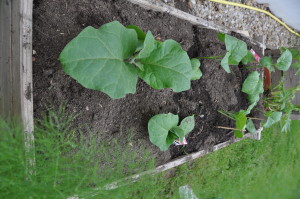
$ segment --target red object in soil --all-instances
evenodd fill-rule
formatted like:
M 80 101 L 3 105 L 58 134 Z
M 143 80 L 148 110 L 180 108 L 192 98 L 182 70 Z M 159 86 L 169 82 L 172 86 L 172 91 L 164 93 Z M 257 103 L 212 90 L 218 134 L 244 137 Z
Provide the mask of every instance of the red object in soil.
M 264 89 L 265 91 L 270 89 L 271 87 L 271 75 L 270 71 L 266 68 L 264 66 Z M 256 61 L 258 62 L 260 61 L 260 57 L 252 48 L 250 51 L 253 55 Z
M 271 75 L 270 71 L 266 68 L 264 68 L 264 89 L 265 91 L 270 89 L 271 87 Z

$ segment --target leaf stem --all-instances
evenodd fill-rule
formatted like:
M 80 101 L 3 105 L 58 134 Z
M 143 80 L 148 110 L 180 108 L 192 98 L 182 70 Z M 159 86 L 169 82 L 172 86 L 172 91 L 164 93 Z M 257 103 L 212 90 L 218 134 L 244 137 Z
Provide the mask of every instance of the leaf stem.
M 250 117 L 246 117 L 250 119 L 263 121 L 265 120 L 261 118 Z
M 194 57 L 197 59 L 214 59 L 224 57 L 224 55 L 218 55 L 220 56 L 216 56 L 202 57 Z
M 232 130 L 239 130 L 240 132 L 240 129 L 233 128 L 229 127 L 220 126 L 216 126 L 214 127 L 223 129 Z

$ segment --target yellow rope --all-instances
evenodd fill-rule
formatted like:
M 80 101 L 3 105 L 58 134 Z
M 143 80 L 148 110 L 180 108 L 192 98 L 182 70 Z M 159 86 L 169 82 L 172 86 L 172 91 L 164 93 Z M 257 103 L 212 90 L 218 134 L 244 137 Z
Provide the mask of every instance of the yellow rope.
M 210 1 L 222 4 L 235 6 L 244 8 L 248 9 L 253 10 L 264 13 L 268 15 L 282 25 L 289 31 L 294 34 L 300 37 L 300 34 L 296 32 L 293 30 L 283 22 L 275 16 L 273 15 L 269 12 L 261 9 L 246 5 L 238 3 L 226 1 L 227 0 L 207 0 Z

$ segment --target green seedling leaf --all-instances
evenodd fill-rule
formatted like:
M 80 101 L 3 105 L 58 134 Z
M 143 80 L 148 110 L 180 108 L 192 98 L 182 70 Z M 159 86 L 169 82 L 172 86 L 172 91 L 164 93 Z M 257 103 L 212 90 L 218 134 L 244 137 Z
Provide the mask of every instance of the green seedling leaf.
M 144 41 L 146 37 L 146 35 L 143 30 L 142 30 L 137 26 L 133 25 L 130 25 L 126 26 L 126 28 L 135 30 L 137 34 L 139 40 L 143 40 Z
M 181 128 L 177 126 L 173 127 L 170 131 L 172 132 L 178 137 L 180 142 L 184 142 L 183 141 L 185 134 L 184 130 Z M 174 143 L 174 140 L 173 141 Z
M 168 88 L 172 88 L 175 92 L 179 92 L 190 89 L 190 81 L 192 78 L 192 67 L 191 62 L 186 52 L 181 48 L 180 44 L 173 40 L 167 40 L 164 42 L 159 44 L 157 48 L 153 51 L 149 57 L 143 58 L 138 60 L 144 65 L 144 71 L 139 71 L 138 73 L 141 78 L 153 88 L 157 89 Z
M 136 59 L 140 59 L 144 58 L 149 57 L 152 52 L 156 49 L 158 44 L 157 42 L 150 31 L 148 31 L 146 37 L 144 41 L 144 48 L 140 51 L 136 57 Z
M 230 70 L 229 65 L 238 65 L 241 60 L 247 55 L 247 51 L 248 52 L 246 43 L 236 38 L 229 35 L 225 35 L 225 40 L 224 38 L 223 40 L 224 35 L 220 34 L 218 36 L 220 40 L 225 42 L 227 52 L 225 56 L 222 60 L 221 62 L 221 66 L 223 67 L 226 72 L 230 73 Z
M 64 48 L 59 58 L 64 71 L 82 85 L 87 88 L 101 91 L 113 98 L 121 98 L 130 93 L 135 93 L 137 80 L 136 69 L 134 66 L 124 61 L 134 53 L 137 47 L 138 43 L 136 31 L 126 28 L 118 22 L 116 21 L 104 25 L 98 29 L 91 27 L 86 28 Z
M 250 95 L 262 93 L 263 91 L 263 82 L 261 78 L 260 79 L 260 74 L 256 71 L 252 72 L 251 72 L 245 80 L 242 86 L 242 92 L 246 93 Z
M 142 49 L 144 44 L 144 41 L 146 37 L 146 34 L 138 27 L 134 25 L 129 25 L 127 26 L 126 27 L 126 28 L 135 30 L 137 34 L 138 38 L 138 43 L 137 48 L 135 52 L 136 52 Z
M 248 102 L 251 104 L 248 108 L 250 108 L 251 105 L 258 102 L 259 100 L 259 94 L 253 94 L 251 95 L 247 95 Z
M 239 131 L 244 131 L 244 130 L 246 126 L 247 118 L 245 112 L 246 111 L 241 110 L 243 111 L 240 111 L 235 114 L 234 113 L 234 118 L 236 121 L 236 129 L 241 130 Z
M 245 64 L 251 63 L 254 59 L 254 55 L 249 51 L 248 50 L 246 56 L 242 58 L 242 63 Z
M 300 62 L 300 48 L 298 49 L 293 49 L 289 48 L 288 50 L 292 53 L 292 58 L 295 60 L 299 60 Z M 287 50 L 288 49 L 283 47 L 279 49 L 282 51 L 280 52 L 283 52 Z
M 170 131 L 166 140 L 166 145 L 169 146 L 173 144 L 175 139 L 179 138 L 178 137 L 177 135 L 171 132 Z
M 292 61 L 292 54 L 288 49 L 284 51 L 278 59 L 276 64 L 275 65 L 276 68 L 283 71 L 287 71 L 291 65 Z
M 192 76 L 191 80 L 197 80 L 201 78 L 202 77 L 202 73 L 199 67 L 200 67 L 201 63 L 200 63 L 199 59 L 197 59 L 193 58 L 192 60 L 191 58 L 192 72 Z
M 221 61 L 221 65 L 226 72 L 228 73 L 232 72 L 230 71 L 229 62 L 229 58 L 231 54 L 232 53 L 227 52 L 224 57 Z
M 282 114 L 282 112 L 270 112 L 272 113 L 266 115 L 269 115 L 267 121 L 264 125 L 265 128 L 269 128 L 270 127 L 277 122 L 280 121 Z
M 160 114 L 156 115 L 149 120 L 148 125 L 149 137 L 150 135 L 150 141 L 155 145 L 159 147 L 162 151 L 166 151 L 170 145 L 174 142 L 174 133 L 169 131 L 174 127 L 177 126 L 179 121 L 179 117 L 178 116 L 171 113 L 167 114 Z M 171 143 L 170 139 L 171 140 L 173 141 Z
M 239 138 L 243 138 L 244 134 L 243 132 L 238 130 L 234 130 L 234 133 L 235 137 Z
M 252 120 L 250 119 L 247 120 L 246 128 L 249 132 L 253 134 L 254 133 L 256 132 L 256 129 L 254 124 Z
M 178 139 L 182 142 L 183 140 L 185 135 L 192 131 L 194 127 L 194 116 L 191 116 L 187 117 L 183 120 L 181 122 L 180 126 L 178 126 L 179 117 L 178 116 L 171 113 L 167 114 L 159 114 L 151 118 L 148 123 L 148 128 L 150 139 L 151 142 L 157 146 L 163 151 L 167 150 L 169 146 L 173 143 L 175 139 L 180 138 Z
M 225 43 L 225 34 L 220 32 L 218 34 L 218 38 L 220 41 Z
M 179 126 L 180 128 L 184 130 L 184 136 L 189 133 L 194 129 L 195 123 L 194 116 L 190 116 L 185 118 L 184 118 L 181 122 Z
M 272 67 L 273 63 L 272 58 L 267 56 L 265 57 L 264 57 L 261 59 L 260 60 L 261 65 L 267 68 L 269 71 L 274 72 L 275 72 L 275 70 L 273 66 Z

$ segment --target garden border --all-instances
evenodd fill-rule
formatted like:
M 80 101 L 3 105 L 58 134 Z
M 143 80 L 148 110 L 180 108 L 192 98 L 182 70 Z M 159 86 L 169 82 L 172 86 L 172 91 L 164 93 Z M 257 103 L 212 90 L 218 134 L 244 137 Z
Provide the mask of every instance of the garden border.
M 0 62 L 1 66 L 0 71 L 0 114 L 5 117 L 12 116 L 21 120 L 24 128 L 26 152 L 28 153 L 34 149 L 33 125 L 33 106 L 32 73 L 32 22 L 33 0 L 28 0 L 16 1 L 6 0 L 1 2 L 0 7 L 0 42 L 1 46 L 6 46 L 6 48 L 0 52 Z M 252 43 L 262 48 L 262 53 L 264 52 L 265 46 L 262 42 L 254 41 L 242 32 L 237 30 L 231 30 L 227 28 L 202 19 L 162 3 L 143 0 L 127 0 L 130 2 L 138 5 L 146 9 L 166 13 L 189 22 L 202 28 L 212 29 L 226 33 L 236 32 L 242 35 Z M 183 157 L 160 166 L 153 170 L 147 171 L 129 178 L 135 179 L 145 174 L 155 174 L 177 166 L 186 162 L 200 157 L 208 153 L 222 148 L 241 139 L 234 139 L 214 146 L 211 151 L 203 150 Z M 34 170 L 34 159 L 27 159 L 29 172 L 31 175 Z M 259 139 L 261 128 L 258 133 Z

